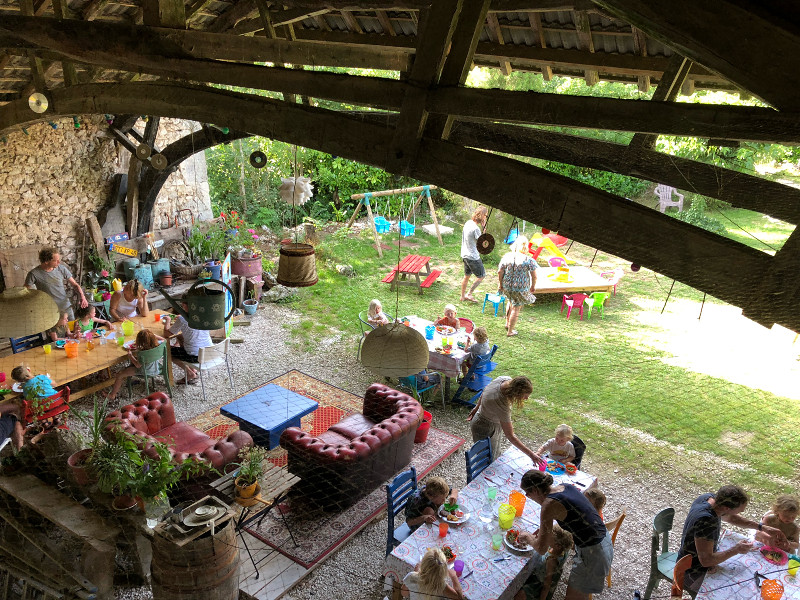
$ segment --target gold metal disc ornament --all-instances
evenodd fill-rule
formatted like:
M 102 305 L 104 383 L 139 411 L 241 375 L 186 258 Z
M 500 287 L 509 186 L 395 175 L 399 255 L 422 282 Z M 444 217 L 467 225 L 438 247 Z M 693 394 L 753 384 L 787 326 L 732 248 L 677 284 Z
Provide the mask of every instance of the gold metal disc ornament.
M 162 170 L 166 168 L 168 163 L 167 158 L 162 154 L 153 154 L 150 159 L 151 164 L 154 168 L 158 170 Z
M 49 102 L 47 96 L 39 92 L 35 92 L 29 96 L 28 100 L 29 108 L 34 112 L 40 114 L 46 112 L 49 106 Z
M 139 144 L 136 149 L 136 156 L 141 160 L 145 160 L 149 158 L 151 154 L 152 150 L 147 144 Z

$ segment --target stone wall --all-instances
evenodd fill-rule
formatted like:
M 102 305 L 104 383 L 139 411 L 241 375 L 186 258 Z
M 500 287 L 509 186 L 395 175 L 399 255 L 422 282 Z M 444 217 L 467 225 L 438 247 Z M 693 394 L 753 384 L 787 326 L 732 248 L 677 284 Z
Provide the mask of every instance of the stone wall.
M 27 129 L 27 134 L 20 130 L 7 134 L 5 143 L 0 142 L 0 249 L 8 249 L 30 244 L 51 244 L 61 249 L 64 261 L 76 271 L 83 240 L 85 218 L 108 206 L 112 191 L 111 180 L 115 173 L 127 171 L 127 150 L 122 149 L 107 130 L 107 124 L 103 116 L 81 116 L 79 128 L 75 128 L 71 117 L 54 119 L 55 129 L 47 123 L 36 124 Z M 158 197 L 154 214 L 154 227 L 166 227 L 167 213 L 172 221 L 179 208 L 190 208 L 196 220 L 212 218 L 204 155 L 202 152 L 184 162 L 168 179 Z M 199 124 L 171 119 L 162 119 L 156 146 L 162 148 L 189 132 L 192 126 L 198 128 Z M 140 120 L 136 128 L 142 132 L 145 123 Z

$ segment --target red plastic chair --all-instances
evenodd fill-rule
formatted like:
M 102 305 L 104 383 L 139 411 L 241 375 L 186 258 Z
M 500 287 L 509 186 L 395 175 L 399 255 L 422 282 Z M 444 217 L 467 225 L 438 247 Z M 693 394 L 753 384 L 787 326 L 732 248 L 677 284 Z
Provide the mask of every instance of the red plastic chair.
M 580 320 L 583 320 L 584 310 L 584 303 L 588 295 L 581 293 L 575 293 L 575 294 L 563 296 L 561 308 L 560 312 L 563 312 L 565 305 L 568 309 L 567 314 L 567 319 L 569 319 L 573 307 L 579 311 Z
M 465 328 L 466 333 L 471 333 L 474 329 L 474 323 L 469 318 L 459 317 L 458 319 L 460 326 Z
M 566 263 L 563 258 L 559 257 L 549 257 L 548 262 L 550 267 L 557 267 L 566 266 Z
M 601 273 L 601 277 L 609 280 L 609 284 L 613 286 L 613 295 L 616 296 L 616 290 L 617 286 L 624 274 L 624 271 L 620 268 L 610 271 Z

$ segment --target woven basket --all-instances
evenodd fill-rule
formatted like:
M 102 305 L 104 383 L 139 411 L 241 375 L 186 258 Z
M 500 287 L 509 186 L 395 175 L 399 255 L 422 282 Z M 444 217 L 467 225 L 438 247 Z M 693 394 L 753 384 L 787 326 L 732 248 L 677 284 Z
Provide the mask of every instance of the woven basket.
M 203 270 L 205 266 L 201 264 L 197 265 L 193 265 L 189 266 L 173 262 L 171 262 L 171 267 L 172 271 L 185 276 L 193 277 L 197 277 Z

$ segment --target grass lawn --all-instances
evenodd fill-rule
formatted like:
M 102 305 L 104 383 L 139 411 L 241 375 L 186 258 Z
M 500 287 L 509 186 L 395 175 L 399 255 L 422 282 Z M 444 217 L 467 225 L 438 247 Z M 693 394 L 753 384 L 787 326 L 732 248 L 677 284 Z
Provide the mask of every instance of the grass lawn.
M 500 364 L 494 375 L 528 375 L 534 383 L 534 392 L 526 406 L 515 416 L 515 428 L 525 438 L 541 444 L 559 423 L 568 422 L 588 444 L 593 457 L 628 471 L 647 475 L 671 465 L 685 481 L 712 489 L 725 482 L 738 482 L 765 502 L 778 493 L 796 490 L 799 480 L 797 454 L 800 417 L 795 409 L 797 399 L 778 396 L 757 380 L 792 376 L 798 381 L 797 345 L 784 348 L 789 360 L 743 383 L 729 381 L 747 370 L 750 354 L 772 349 L 772 340 L 755 347 L 747 338 L 751 323 L 714 298 L 706 297 L 702 320 L 697 320 L 704 294 L 677 282 L 663 316 L 661 312 L 672 280 L 644 269 L 634 274 L 623 260 L 598 252 L 593 268 L 598 272 L 621 267 L 626 270 L 616 297 L 609 298 L 604 317 L 580 321 L 575 312 L 569 321 L 560 312 L 561 296 L 540 294 L 535 306 L 523 308 L 516 338 L 505 338 L 504 319 L 481 311 L 481 304 L 458 303 L 462 271 L 460 259 L 460 228 L 445 238 L 443 247 L 424 233 L 408 239 L 419 247 L 402 247 L 400 257 L 412 252 L 431 256 L 432 267 L 444 270 L 441 278 L 420 296 L 411 288 L 400 288 L 399 316 L 414 314 L 431 318 L 442 314 L 445 303 L 457 304 L 460 315 L 488 328 L 490 342 L 500 346 L 494 359 Z M 394 248 L 380 259 L 365 232 L 348 236 L 328 235 L 318 247 L 319 284 L 300 291 L 295 304 L 305 318 L 290 331 L 297 344 L 312 344 L 313 340 L 343 333 L 351 338 L 353 357 L 360 334 L 357 316 L 374 297 L 382 300 L 387 314 L 395 313 L 395 295 L 381 280 L 397 262 L 396 234 L 382 236 Z M 792 230 L 786 224 L 754 221 L 749 211 L 731 210 L 733 220 L 777 248 Z M 487 277 L 475 297 L 497 289 L 496 266 L 507 247 L 501 241 L 486 261 Z M 728 357 L 731 336 L 742 343 L 742 352 L 731 353 L 717 375 L 703 364 L 718 354 Z M 575 243 L 568 253 L 581 264 L 590 265 L 595 249 Z M 335 264 L 352 264 L 357 276 L 348 279 L 335 272 Z M 672 351 L 685 335 L 686 351 Z M 755 326 L 756 335 L 779 335 Z

